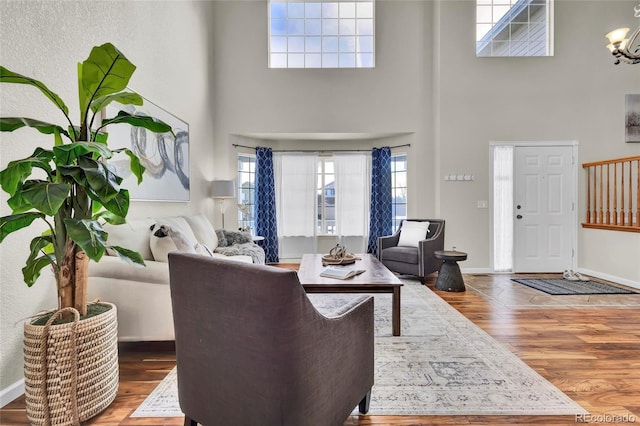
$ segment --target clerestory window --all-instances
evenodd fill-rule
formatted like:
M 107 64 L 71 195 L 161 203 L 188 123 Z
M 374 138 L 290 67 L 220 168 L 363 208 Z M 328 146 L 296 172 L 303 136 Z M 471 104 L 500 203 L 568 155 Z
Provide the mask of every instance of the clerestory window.
M 553 0 L 476 0 L 476 53 L 478 57 L 533 56 L 553 56 Z
M 269 10 L 269 68 L 373 68 L 375 63 L 374 10 L 374 0 L 270 0 L 268 4 Z

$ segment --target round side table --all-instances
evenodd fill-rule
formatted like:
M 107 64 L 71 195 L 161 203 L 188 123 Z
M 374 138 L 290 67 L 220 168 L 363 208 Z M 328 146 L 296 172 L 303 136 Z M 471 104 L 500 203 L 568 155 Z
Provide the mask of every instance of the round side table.
M 467 260 L 467 253 L 458 251 L 435 251 L 434 254 L 435 258 L 443 260 L 443 262 L 439 270 L 436 285 L 436 290 L 455 292 L 464 292 L 466 289 L 460 269 L 457 262 Z

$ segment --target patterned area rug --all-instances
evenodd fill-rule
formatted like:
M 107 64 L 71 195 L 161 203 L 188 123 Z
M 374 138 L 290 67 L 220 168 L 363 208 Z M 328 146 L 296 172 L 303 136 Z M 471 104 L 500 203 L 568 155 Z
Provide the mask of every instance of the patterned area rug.
M 588 281 L 573 281 L 562 279 L 511 279 L 513 281 L 552 295 L 571 295 L 594 294 L 634 294 L 638 292 L 623 288 L 618 287 L 592 280 Z
M 415 281 L 403 280 L 402 297 L 402 336 L 393 337 L 391 331 L 391 295 L 375 294 L 376 345 L 375 352 L 375 381 L 369 415 L 564 415 L 587 414 L 585 410 L 426 287 L 420 285 Z M 130 417 L 163 417 L 182 416 L 178 403 L 175 368 Z M 337 295 L 313 294 L 309 297 L 320 310 L 329 309 L 342 299 L 347 299 L 358 295 Z

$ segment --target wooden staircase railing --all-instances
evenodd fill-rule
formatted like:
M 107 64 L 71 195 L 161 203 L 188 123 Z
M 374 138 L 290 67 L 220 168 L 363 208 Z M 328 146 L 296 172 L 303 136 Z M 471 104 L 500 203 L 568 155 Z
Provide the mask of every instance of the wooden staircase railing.
M 587 199 L 586 221 L 582 223 L 582 227 L 632 232 L 640 232 L 640 156 L 629 157 L 582 164 L 587 173 Z

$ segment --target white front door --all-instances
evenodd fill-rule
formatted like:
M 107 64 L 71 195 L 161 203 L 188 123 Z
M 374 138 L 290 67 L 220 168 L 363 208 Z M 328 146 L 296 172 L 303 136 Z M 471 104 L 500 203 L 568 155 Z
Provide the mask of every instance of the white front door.
M 514 156 L 514 262 L 513 266 L 514 272 L 558 272 L 572 268 L 574 251 L 575 213 L 575 192 L 573 150 L 572 146 L 516 146 Z

